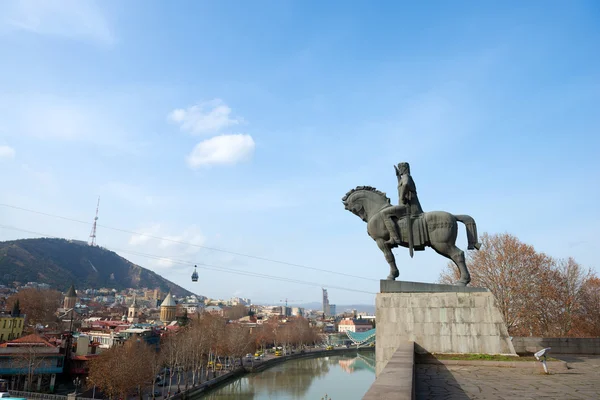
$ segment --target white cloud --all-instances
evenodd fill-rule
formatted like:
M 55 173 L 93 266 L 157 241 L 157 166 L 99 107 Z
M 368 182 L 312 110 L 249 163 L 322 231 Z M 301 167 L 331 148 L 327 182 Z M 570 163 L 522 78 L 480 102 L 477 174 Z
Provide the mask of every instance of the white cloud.
M 16 153 L 14 148 L 11 147 L 6 145 L 0 145 L 0 159 L 12 159 L 14 158 Z
M 225 104 L 222 100 L 218 99 L 199 103 L 185 109 L 174 109 L 168 116 L 169 121 L 179 124 L 181 130 L 189 132 L 193 134 L 212 133 L 217 132 L 226 127 L 239 124 L 242 120 L 238 118 L 233 118 L 230 116 L 231 112 L 231 108 Z
M 75 39 L 82 38 L 104 44 L 112 45 L 115 41 L 115 37 L 105 17 L 94 0 L 46 0 L 42 1 L 30 0 L 12 1 L 0 2 L 0 22 L 12 29 L 21 30 L 43 35 L 49 35 Z
M 255 149 L 255 143 L 253 139 L 250 135 L 242 134 L 233 134 L 229 135 L 220 135 L 203 141 L 197 144 L 186 159 L 189 167 L 195 169 L 205 166 L 214 165 L 232 165 L 250 159 Z
M 145 259 L 143 265 L 152 265 L 158 268 L 167 268 L 183 263 L 194 262 L 193 256 L 203 249 L 199 246 L 205 245 L 206 238 L 198 228 L 194 225 L 188 227 L 178 234 L 170 234 L 165 230 L 159 222 L 137 230 L 138 234 L 131 235 L 128 242 L 130 248 L 136 252 L 148 254 L 157 257 Z
M 130 237 L 128 244 L 132 246 L 139 246 L 145 244 L 154 238 L 150 236 L 157 236 L 160 231 L 160 224 L 154 224 L 150 226 L 136 231 L 140 234 L 135 234 Z
M 200 248 L 196 246 L 201 246 L 205 243 L 206 239 L 195 226 L 191 226 L 179 235 L 173 235 L 161 236 L 166 240 L 161 240 L 158 247 L 162 249 L 172 249 L 178 246 L 178 250 L 188 254 L 194 254 L 199 251 Z

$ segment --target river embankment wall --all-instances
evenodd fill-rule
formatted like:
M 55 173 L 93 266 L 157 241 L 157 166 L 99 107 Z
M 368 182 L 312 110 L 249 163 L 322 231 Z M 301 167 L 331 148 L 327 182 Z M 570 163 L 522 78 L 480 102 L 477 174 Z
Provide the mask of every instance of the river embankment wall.
M 205 382 L 195 387 L 190 388 L 186 391 L 172 395 L 169 399 L 174 400 L 192 399 L 222 386 L 235 379 L 248 373 L 256 373 L 261 372 L 269 368 L 291 360 L 316 358 L 336 355 L 353 354 L 357 352 L 375 352 L 375 347 L 356 348 L 351 347 L 349 348 L 340 348 L 329 350 L 319 350 L 302 353 L 297 353 L 266 360 L 251 366 L 241 367 L 215 378 Z

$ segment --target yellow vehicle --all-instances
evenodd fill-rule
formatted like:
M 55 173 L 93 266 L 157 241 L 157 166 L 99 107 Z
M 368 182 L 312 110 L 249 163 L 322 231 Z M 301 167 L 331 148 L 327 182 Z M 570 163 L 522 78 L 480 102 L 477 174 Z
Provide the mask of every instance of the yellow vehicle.
M 207 365 L 207 368 L 213 368 L 217 370 L 222 370 L 223 368 L 222 364 L 220 363 L 216 363 L 216 365 L 213 361 L 209 361 Z
M 282 356 L 282 351 L 277 350 L 276 352 L 275 350 L 275 356 Z
M 326 350 L 333 350 L 333 346 L 328 346 L 327 345 Z

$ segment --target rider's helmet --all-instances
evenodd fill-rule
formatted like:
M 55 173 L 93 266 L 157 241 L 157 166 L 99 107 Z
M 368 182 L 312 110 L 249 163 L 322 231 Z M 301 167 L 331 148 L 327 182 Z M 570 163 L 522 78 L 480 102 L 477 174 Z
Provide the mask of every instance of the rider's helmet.
M 406 174 L 410 174 L 410 168 L 409 163 L 405 162 L 400 162 L 397 167 L 400 174 L 402 175 Z

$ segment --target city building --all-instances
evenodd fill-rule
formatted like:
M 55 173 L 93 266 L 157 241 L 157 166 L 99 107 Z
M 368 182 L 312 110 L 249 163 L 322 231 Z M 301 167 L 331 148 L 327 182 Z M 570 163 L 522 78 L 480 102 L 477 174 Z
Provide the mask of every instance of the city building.
M 338 327 L 338 332 L 364 332 L 374 328 L 373 327 L 370 321 L 363 319 L 345 318 L 339 322 Z
M 243 305 L 247 306 L 251 304 L 251 300 L 247 298 L 233 297 L 229 302 L 232 306 L 239 305 Z
M 56 374 L 62 373 L 64 364 L 64 354 L 60 353 L 60 348 L 46 339 L 36 334 L 32 334 L 4 343 L 0 344 L 0 377 L 9 381 L 9 387 L 13 390 L 38 391 L 46 391 L 53 392 L 56 378 Z M 26 379 L 17 379 L 24 376 L 26 377 L 31 376 L 35 378 L 29 383 Z
M 211 314 L 222 316 L 224 312 L 222 308 L 218 306 L 209 306 L 204 308 L 205 312 L 207 312 Z
M 291 310 L 291 315 L 294 316 L 299 316 L 303 317 L 305 312 L 304 308 L 298 307 L 292 307 Z
M 13 313 L 0 313 L 0 342 L 9 341 L 21 337 L 23 332 L 24 324 L 24 315 L 20 315 L 18 311 L 15 315 L 14 310 Z
M 335 317 L 337 312 L 335 304 L 330 304 L 329 307 L 329 316 Z
M 188 314 L 199 314 L 203 312 L 204 307 L 201 303 L 196 304 L 192 303 L 187 303 L 182 305 Z

